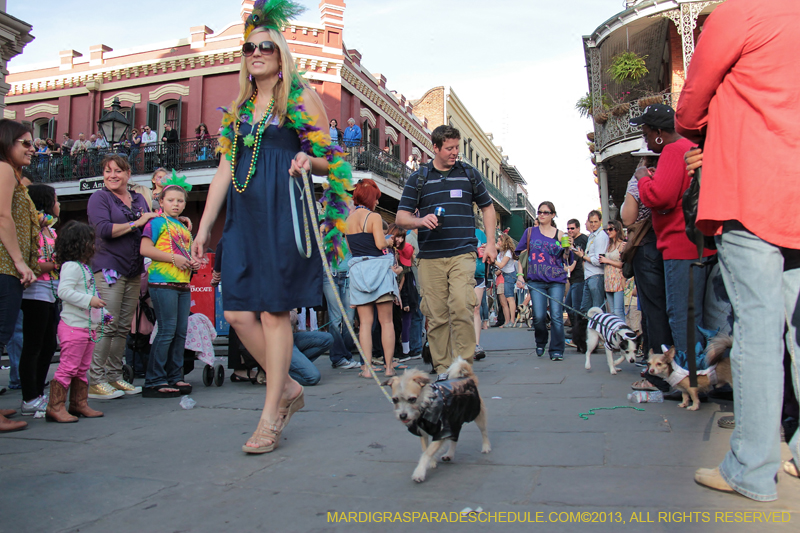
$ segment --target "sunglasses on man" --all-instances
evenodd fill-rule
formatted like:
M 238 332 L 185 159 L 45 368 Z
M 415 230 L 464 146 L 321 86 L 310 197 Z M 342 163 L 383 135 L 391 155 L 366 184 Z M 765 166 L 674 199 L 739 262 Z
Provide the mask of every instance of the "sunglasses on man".
M 243 56 L 248 57 L 252 56 L 255 52 L 256 48 L 260 49 L 261 54 L 265 56 L 269 56 L 273 55 L 277 48 L 274 42 L 270 41 L 263 41 L 257 44 L 250 42 L 245 42 L 242 47 L 242 52 Z

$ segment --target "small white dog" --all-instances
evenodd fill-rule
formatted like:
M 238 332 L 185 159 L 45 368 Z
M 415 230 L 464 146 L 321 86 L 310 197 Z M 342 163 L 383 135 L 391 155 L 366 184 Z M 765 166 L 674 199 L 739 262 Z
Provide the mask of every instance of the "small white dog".
M 413 434 L 420 436 L 423 452 L 412 476 L 413 480 L 418 483 L 425 480 L 428 468 L 436 468 L 435 455 L 447 439 L 451 442 L 448 451 L 441 457 L 442 461 L 452 461 L 455 455 L 456 444 L 463 424 L 474 421 L 482 433 L 482 454 L 492 451 L 487 431 L 487 412 L 483 401 L 477 389 L 478 381 L 472 370 L 472 366 L 459 357 L 438 380 L 432 383 L 428 374 L 419 370 L 413 369 L 406 370 L 403 375 L 391 378 L 382 384 L 391 386 L 395 415 Z M 429 437 L 433 439 L 429 445 Z
M 634 331 L 626 325 L 624 321 L 612 314 L 604 313 L 600 308 L 594 307 L 588 310 L 589 321 L 587 329 L 587 346 L 585 367 L 586 371 L 591 369 L 590 356 L 602 339 L 603 341 L 610 373 L 615 376 L 620 369 L 616 366 L 625 359 L 634 364 L 637 351 L 638 337 Z M 613 351 L 622 352 L 619 358 L 614 360 Z

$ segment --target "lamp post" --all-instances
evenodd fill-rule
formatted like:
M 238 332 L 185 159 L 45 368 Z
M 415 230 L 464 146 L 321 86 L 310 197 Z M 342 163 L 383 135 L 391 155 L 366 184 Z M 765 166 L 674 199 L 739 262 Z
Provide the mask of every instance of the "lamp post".
M 120 100 L 115 96 L 111 106 L 112 110 L 104 115 L 98 122 L 99 128 L 110 148 L 121 141 L 127 134 L 130 124 L 128 120 L 120 111 Z

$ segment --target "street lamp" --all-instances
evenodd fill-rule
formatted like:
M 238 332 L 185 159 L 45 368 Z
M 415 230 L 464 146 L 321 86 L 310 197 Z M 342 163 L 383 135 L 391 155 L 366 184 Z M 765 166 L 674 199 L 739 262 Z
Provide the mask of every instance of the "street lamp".
M 120 100 L 115 96 L 111 106 L 112 110 L 104 115 L 98 122 L 99 128 L 110 147 L 120 142 L 126 136 L 130 123 L 124 115 L 120 111 Z

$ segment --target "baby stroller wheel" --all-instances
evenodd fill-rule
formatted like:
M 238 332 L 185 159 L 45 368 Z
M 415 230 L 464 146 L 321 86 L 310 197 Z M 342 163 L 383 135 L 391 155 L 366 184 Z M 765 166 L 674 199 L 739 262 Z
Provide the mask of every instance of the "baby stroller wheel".
M 211 386 L 214 378 L 214 368 L 208 364 L 203 367 L 202 379 L 205 386 Z
M 128 364 L 124 364 L 122 370 L 123 380 L 129 383 L 133 383 L 134 379 L 134 372 L 132 367 Z
M 215 372 L 215 377 L 214 382 L 217 387 L 221 387 L 224 382 L 225 376 L 225 372 L 224 368 L 221 364 L 217 364 L 214 368 Z

